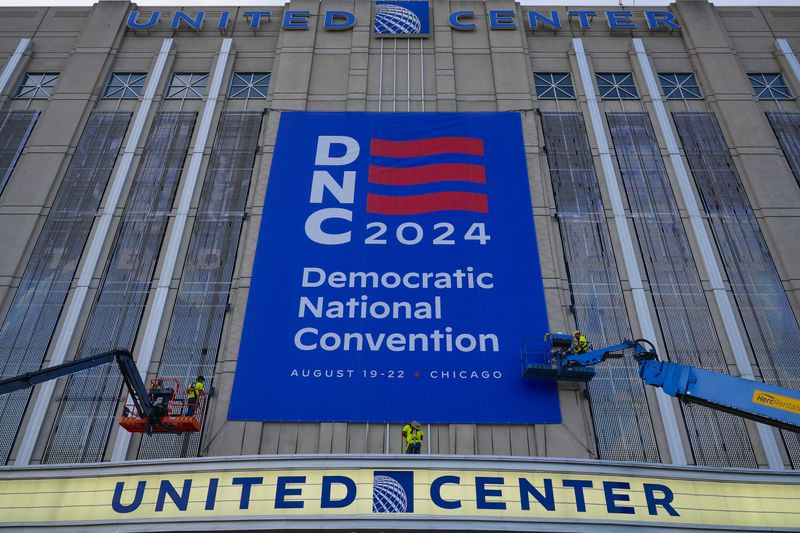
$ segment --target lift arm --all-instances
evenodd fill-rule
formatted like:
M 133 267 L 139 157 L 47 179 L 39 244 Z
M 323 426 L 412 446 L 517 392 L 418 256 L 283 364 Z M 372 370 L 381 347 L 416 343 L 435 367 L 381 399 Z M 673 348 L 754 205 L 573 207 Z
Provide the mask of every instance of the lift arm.
M 126 386 L 131 396 L 139 418 L 150 419 L 156 415 L 155 411 L 149 400 L 146 388 L 141 378 L 130 351 L 123 349 L 117 349 L 83 358 L 0 381 L 0 396 L 23 389 L 32 387 L 37 384 L 73 374 L 81 371 L 110 363 L 116 361 L 119 367 Z
M 546 337 L 545 349 L 526 350 L 527 344 L 523 344 L 523 377 L 544 380 L 588 382 L 595 376 L 594 366 L 609 358 L 623 357 L 623 352 L 630 350 L 639 364 L 639 375 L 646 384 L 661 388 L 667 394 L 688 403 L 696 403 L 752 420 L 800 433 L 800 391 L 688 366 L 659 360 L 652 343 L 642 339 L 635 341 L 626 340 L 619 344 L 581 354 L 572 353 L 571 336 L 564 334 L 553 334 Z M 542 356 L 548 359 L 548 363 L 540 363 Z M 535 358 L 536 362 L 530 363 L 529 358 Z
M 661 388 L 669 395 L 688 403 L 696 403 L 769 425 L 800 433 L 800 391 L 785 388 L 684 365 L 650 359 L 641 359 L 639 373 L 645 383 Z

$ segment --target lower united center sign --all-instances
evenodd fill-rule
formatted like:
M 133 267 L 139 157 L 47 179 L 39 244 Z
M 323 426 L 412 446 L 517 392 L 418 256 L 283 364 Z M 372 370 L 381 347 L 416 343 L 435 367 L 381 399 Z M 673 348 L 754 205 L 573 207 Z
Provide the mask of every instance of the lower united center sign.
M 558 423 L 561 418 L 554 384 L 523 381 L 518 348 L 524 337 L 540 337 L 548 328 L 534 228 L 520 114 L 513 113 L 331 113 L 285 112 L 281 117 L 265 201 L 229 416 L 233 420 L 386 422 L 417 419 L 433 423 Z
M 124 473 L 119 466 L 93 466 L 79 476 L 61 477 L 66 471 L 35 469 L 0 472 L 0 528 L 58 524 L 79 529 L 86 524 L 146 524 L 149 530 L 173 529 L 178 524 L 208 522 L 209 527 L 222 528 L 227 519 L 241 527 L 243 521 L 287 523 L 297 519 L 312 528 L 346 529 L 348 520 L 390 520 L 419 521 L 429 527 L 432 520 L 496 522 L 495 529 L 529 529 L 537 522 L 562 523 L 569 528 L 588 523 L 674 527 L 693 526 L 732 529 L 762 528 L 794 530 L 800 521 L 800 487 L 790 474 L 710 472 L 615 466 L 604 473 L 602 465 L 581 470 L 572 465 L 508 464 L 497 462 L 483 470 L 478 463 L 446 467 L 447 458 L 436 458 L 430 467 L 419 461 L 385 461 L 384 468 L 368 467 L 369 462 L 381 462 L 381 457 L 364 460 L 361 465 L 314 466 L 272 467 L 265 460 L 260 467 L 227 457 L 217 465 L 197 463 L 191 471 L 165 472 L 165 465 L 151 465 L 136 473 Z

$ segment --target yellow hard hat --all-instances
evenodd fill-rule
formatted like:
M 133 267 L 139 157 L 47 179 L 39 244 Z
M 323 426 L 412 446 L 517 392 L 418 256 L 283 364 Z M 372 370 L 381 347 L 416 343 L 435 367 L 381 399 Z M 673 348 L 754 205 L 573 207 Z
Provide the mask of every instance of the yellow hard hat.
M 573 333 L 573 335 L 579 335 L 581 334 L 580 330 L 574 330 Z

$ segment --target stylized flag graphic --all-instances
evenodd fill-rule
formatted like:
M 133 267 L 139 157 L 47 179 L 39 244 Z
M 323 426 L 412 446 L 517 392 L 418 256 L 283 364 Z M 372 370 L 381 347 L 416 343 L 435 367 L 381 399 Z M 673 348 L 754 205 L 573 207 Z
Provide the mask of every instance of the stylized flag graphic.
M 467 137 L 438 137 L 404 141 L 393 141 L 371 138 L 371 157 L 388 160 L 390 165 L 393 161 L 407 165 L 410 161 L 413 166 L 392 166 L 370 164 L 368 183 L 383 186 L 383 193 L 367 193 L 367 213 L 388 215 L 413 215 L 444 211 L 465 211 L 481 213 L 488 213 L 488 196 L 484 193 L 465 190 L 462 184 L 486 184 L 485 165 L 461 162 L 460 156 L 484 156 L 483 139 Z M 403 187 L 425 185 L 440 184 L 435 192 L 426 192 L 419 194 L 409 194 Z M 435 163 L 429 162 L 431 157 L 437 158 Z

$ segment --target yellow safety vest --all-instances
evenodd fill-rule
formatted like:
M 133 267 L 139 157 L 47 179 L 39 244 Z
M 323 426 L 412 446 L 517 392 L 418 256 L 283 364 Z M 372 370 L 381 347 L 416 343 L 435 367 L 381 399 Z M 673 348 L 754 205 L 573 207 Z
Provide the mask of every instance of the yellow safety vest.
M 198 381 L 193 384 L 194 390 L 190 390 L 187 397 L 190 398 L 194 398 L 194 397 L 199 395 L 199 392 L 204 390 L 204 386 L 203 382 Z
M 407 446 L 411 444 L 421 443 L 424 433 L 421 429 L 419 430 L 414 429 L 411 425 L 406 425 L 403 430 L 405 433 L 407 442 Z
M 589 348 L 588 342 L 585 336 L 581 335 L 578 338 L 576 345 L 576 353 L 586 353 Z

